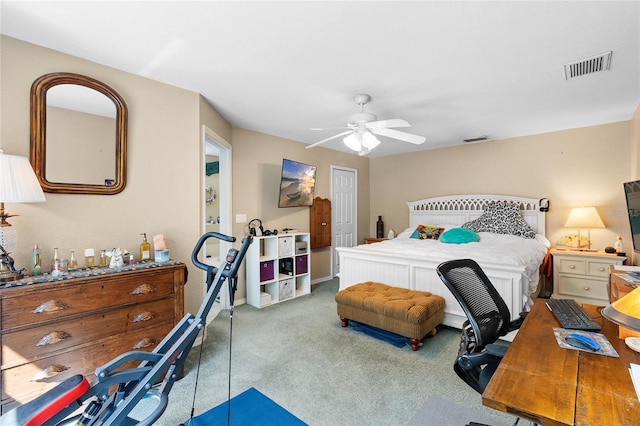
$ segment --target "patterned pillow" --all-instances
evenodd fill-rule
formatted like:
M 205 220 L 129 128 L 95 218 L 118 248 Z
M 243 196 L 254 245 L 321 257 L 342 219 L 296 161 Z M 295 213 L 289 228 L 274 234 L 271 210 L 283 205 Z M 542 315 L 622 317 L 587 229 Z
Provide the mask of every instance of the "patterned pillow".
M 432 239 L 437 240 L 444 231 L 444 228 L 434 226 L 418 225 L 417 227 L 411 235 L 410 238 L 421 239 Z
M 521 216 L 517 204 L 511 202 L 499 201 L 492 201 L 487 204 L 482 215 L 478 218 L 462 225 L 462 227 L 474 230 L 476 232 L 490 232 L 500 234 L 506 234 L 520 236 L 524 238 L 535 238 L 536 234 L 534 230 L 527 224 Z

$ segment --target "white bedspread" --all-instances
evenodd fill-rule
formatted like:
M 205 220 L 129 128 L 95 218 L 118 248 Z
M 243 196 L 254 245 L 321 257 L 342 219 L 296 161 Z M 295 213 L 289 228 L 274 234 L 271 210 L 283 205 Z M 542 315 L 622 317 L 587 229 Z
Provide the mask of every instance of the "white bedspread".
M 376 243 L 357 246 L 359 249 L 416 256 L 422 256 L 441 261 L 466 258 L 470 258 L 481 264 L 496 264 L 525 266 L 525 280 L 522 284 L 528 286 L 530 293 L 536 290 L 539 278 L 539 268 L 550 246 L 549 242 L 544 236 L 539 235 L 534 239 L 528 239 L 517 236 L 480 232 L 480 242 L 460 244 L 449 244 L 443 243 L 438 240 L 419 240 L 401 236 L 397 238 Z

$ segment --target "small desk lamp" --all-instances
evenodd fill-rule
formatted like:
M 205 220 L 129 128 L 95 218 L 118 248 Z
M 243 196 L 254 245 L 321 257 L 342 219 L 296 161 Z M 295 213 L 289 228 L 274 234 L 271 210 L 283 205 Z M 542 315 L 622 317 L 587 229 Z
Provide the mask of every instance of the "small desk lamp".
M 603 228 L 605 227 L 595 207 L 583 207 L 579 208 L 573 208 L 570 213 L 568 218 L 564 226 L 570 228 L 578 228 L 578 244 L 577 248 L 580 249 L 581 240 L 580 235 L 580 228 L 587 228 L 588 232 L 588 250 L 591 250 L 590 229 L 593 228 Z
M 31 165 L 26 157 L 7 155 L 0 150 L 0 283 L 20 279 L 22 275 L 22 270 L 16 271 L 13 265 L 13 260 L 9 254 L 15 250 L 17 239 L 17 231 L 7 222 L 7 218 L 15 216 L 5 212 L 4 203 L 20 203 L 45 202 L 44 194 Z
M 630 292 L 626 295 L 607 306 L 601 311 L 603 317 L 619 325 L 635 331 L 640 331 L 640 287 Z M 629 347 L 640 353 L 640 337 L 627 337 L 625 341 Z

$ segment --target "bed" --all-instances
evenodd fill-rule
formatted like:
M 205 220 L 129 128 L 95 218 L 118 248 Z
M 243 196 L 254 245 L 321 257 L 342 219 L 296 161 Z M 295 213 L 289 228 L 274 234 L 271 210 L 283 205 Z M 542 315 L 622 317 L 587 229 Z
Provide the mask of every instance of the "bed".
M 445 315 L 443 324 L 460 329 L 466 317 L 462 309 L 441 281 L 436 272 L 436 267 L 443 261 L 460 258 L 472 258 L 479 263 L 508 306 L 513 319 L 517 318 L 520 312 L 529 308 L 537 294 L 539 285 L 540 267 L 548 251 L 549 243 L 545 236 L 545 215 L 539 208 L 539 199 L 497 195 L 457 195 L 424 199 L 407 203 L 409 210 L 409 227 L 394 239 L 355 247 L 338 247 L 340 270 L 339 277 L 341 290 L 361 282 L 372 281 L 413 290 L 429 291 L 445 298 Z M 441 240 L 429 239 L 424 240 L 409 237 L 419 225 L 429 225 L 447 229 L 457 228 L 468 222 L 486 219 L 485 208 L 501 203 L 514 203 L 519 211 L 518 217 L 529 225 L 533 238 L 487 232 L 478 232 L 481 241 L 464 244 L 445 244 Z

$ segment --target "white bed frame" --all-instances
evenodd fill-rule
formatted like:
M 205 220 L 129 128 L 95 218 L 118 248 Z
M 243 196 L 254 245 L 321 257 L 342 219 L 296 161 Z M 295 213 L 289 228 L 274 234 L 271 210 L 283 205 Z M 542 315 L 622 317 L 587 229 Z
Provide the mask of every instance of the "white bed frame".
M 340 290 L 367 280 L 415 290 L 428 291 L 442 296 L 446 299 L 444 324 L 452 327 L 461 328 L 466 317 L 461 307 L 437 275 L 436 268 L 442 261 L 416 256 L 391 254 L 369 250 L 363 250 L 356 247 L 338 247 L 340 267 Z M 409 226 L 414 227 L 419 224 L 432 225 L 450 224 L 458 226 L 477 218 L 483 213 L 484 206 L 490 201 L 509 201 L 517 203 L 520 207 L 523 219 L 539 234 L 545 235 L 545 214 L 539 210 L 539 199 L 497 195 L 455 195 L 424 199 L 407 203 L 409 210 Z M 520 266 L 483 263 L 479 263 L 508 306 L 514 320 L 524 308 L 531 293 L 523 279 L 525 268 Z

